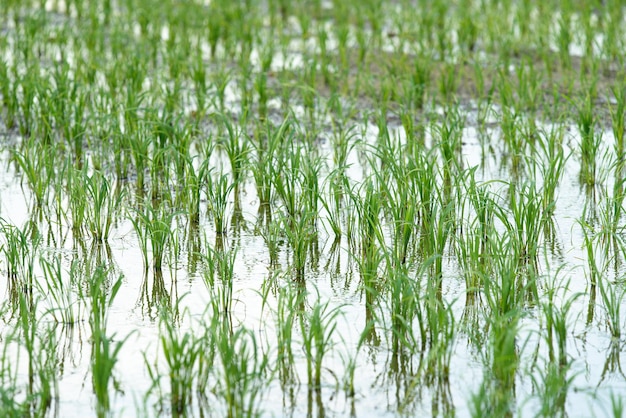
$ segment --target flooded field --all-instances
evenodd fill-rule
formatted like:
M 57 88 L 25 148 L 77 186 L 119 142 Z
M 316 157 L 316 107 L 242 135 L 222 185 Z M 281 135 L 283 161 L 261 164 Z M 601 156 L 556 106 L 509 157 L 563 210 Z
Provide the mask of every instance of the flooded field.
M 184 417 L 394 417 L 399 416 L 518 417 L 620 417 L 624 414 L 623 327 L 626 320 L 625 160 L 624 7 L 619 1 L 553 2 L 336 1 L 125 0 L 7 1 L 0 3 L 0 380 L 0 415 L 15 417 Z

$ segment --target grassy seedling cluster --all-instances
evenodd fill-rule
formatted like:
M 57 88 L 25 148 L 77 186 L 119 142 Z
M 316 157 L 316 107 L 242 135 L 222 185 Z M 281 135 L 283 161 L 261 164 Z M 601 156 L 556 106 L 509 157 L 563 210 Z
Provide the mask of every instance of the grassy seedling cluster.
M 403 416 L 566 416 L 624 412 L 618 396 L 626 386 L 620 366 L 626 298 L 625 184 L 626 46 L 623 3 L 618 0 L 575 2 L 401 0 L 293 1 L 8 0 L 0 2 L 0 255 L 0 320 L 0 416 L 304 416 L 389 414 Z

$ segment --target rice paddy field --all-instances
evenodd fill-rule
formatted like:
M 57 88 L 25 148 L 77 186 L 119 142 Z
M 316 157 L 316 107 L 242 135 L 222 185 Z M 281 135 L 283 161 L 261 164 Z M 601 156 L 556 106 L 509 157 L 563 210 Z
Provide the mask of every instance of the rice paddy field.
M 624 417 L 626 378 L 623 369 L 626 315 L 626 147 L 624 142 L 626 107 L 626 6 L 623 1 L 435 0 L 1 0 L 0 13 L 0 417 Z

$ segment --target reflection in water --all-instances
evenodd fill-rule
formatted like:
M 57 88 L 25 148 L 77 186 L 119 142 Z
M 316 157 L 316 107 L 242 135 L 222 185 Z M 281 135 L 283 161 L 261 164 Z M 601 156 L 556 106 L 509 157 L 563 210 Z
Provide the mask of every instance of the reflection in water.
M 586 324 L 588 328 L 593 322 L 595 314 L 597 291 L 596 284 L 592 283 L 590 287 L 589 294 L 589 301 L 587 311 Z
M 322 392 L 321 388 L 317 387 L 317 388 L 308 390 L 307 403 L 307 418 L 314 418 L 312 417 L 321 418 L 325 418 L 325 410 L 324 403 L 322 399 Z
M 172 304 L 172 299 L 178 300 L 176 281 L 172 281 L 170 290 L 166 287 L 162 271 L 158 270 L 154 270 L 151 278 L 147 269 L 146 270 L 141 284 L 138 304 L 141 309 L 142 316 L 147 318 L 152 321 L 157 321 L 160 309 L 163 308 L 171 312 L 173 305 L 178 311 L 178 303 Z M 179 316 L 179 312 L 172 312 L 173 318 L 177 319 Z
M 189 221 L 188 224 L 188 235 L 186 240 L 187 246 L 188 259 L 187 266 L 189 275 L 191 276 L 197 273 L 201 258 L 201 254 L 202 249 L 201 242 L 201 236 L 199 232 L 199 223 Z
M 625 375 L 621 365 L 621 357 L 622 349 L 625 345 L 620 341 L 615 339 L 611 341 L 608 350 L 608 354 L 604 366 L 600 380 L 597 386 L 600 386 L 607 376 L 612 375 L 619 375 L 618 378 L 626 380 L 626 375 Z

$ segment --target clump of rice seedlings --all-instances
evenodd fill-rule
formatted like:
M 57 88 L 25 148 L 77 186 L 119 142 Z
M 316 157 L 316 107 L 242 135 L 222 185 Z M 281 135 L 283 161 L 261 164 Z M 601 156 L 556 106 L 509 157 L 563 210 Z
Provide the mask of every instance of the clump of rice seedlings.
M 211 327 L 212 336 L 215 346 L 215 364 L 216 368 L 214 372 L 217 379 L 215 393 L 225 405 L 226 410 L 224 415 L 229 418 L 242 417 L 252 417 L 259 416 L 262 411 L 258 401 L 264 390 L 264 386 L 269 372 L 269 359 L 267 355 L 261 348 L 254 333 L 245 327 L 241 327 L 232 332 L 225 320 Z
M 466 192 L 467 199 L 474 216 L 470 218 L 469 223 L 461 227 L 463 232 L 457 239 L 456 251 L 459 258 L 459 262 L 465 277 L 466 289 L 466 305 L 472 305 L 480 293 L 484 279 L 491 272 L 490 259 L 493 250 L 491 246 L 491 237 L 494 232 L 494 221 L 496 217 L 497 203 L 488 189 L 488 185 L 477 185 L 475 178 L 475 170 L 471 170 L 470 179 Z
M 512 176 L 515 180 L 519 175 L 525 149 L 525 146 L 529 138 L 523 135 L 521 127 L 523 123 L 518 112 L 509 107 L 505 107 L 502 111 L 500 127 L 502 132 L 502 136 L 506 149 L 506 154 L 509 158 Z
M 108 289 L 108 272 L 103 266 L 98 266 L 90 277 L 89 290 L 89 295 L 91 303 L 90 319 L 91 337 L 92 342 L 91 365 L 92 383 L 97 402 L 96 412 L 98 417 L 104 417 L 108 415 L 111 405 L 110 392 L 111 386 L 116 386 L 113 376 L 114 368 L 123 345 L 128 339 L 130 334 L 120 341 L 116 341 L 116 335 L 107 335 L 107 313 L 115 298 L 122 284 L 121 277 Z
M 151 138 L 144 126 L 139 129 L 132 131 L 128 134 L 125 134 L 122 138 L 128 145 L 134 164 L 136 173 L 136 187 L 139 195 L 141 195 L 144 189 L 145 183 L 145 173 L 148 168 L 149 162 L 149 155 L 151 143 Z
M 546 297 L 541 303 L 545 324 L 542 334 L 548 349 L 547 364 L 538 364 L 534 369 L 539 375 L 531 374 L 534 389 L 539 399 L 540 407 L 539 416 L 555 416 L 564 414 L 566 397 L 569 389 L 572 385 L 575 377 L 571 372 L 572 361 L 567 352 L 567 336 L 570 317 L 575 303 L 582 294 L 577 292 L 568 297 L 568 284 L 561 288 L 557 287 L 557 279 L 555 278 L 548 283 Z M 557 294 L 558 290 L 562 291 L 564 300 L 560 300 Z
M 193 385 L 197 375 L 198 362 L 201 355 L 201 339 L 197 337 L 190 331 L 183 332 L 179 330 L 175 319 L 167 309 L 161 309 L 159 325 L 161 349 L 167 365 L 167 375 L 169 379 L 170 397 L 170 407 L 172 416 L 176 417 L 185 416 L 191 412 Z
M 340 307 L 335 308 L 331 308 L 328 302 L 322 303 L 318 300 L 311 308 L 310 312 L 300 312 L 300 329 L 303 340 L 303 347 L 306 357 L 308 385 L 310 390 L 319 390 L 321 387 L 322 365 L 323 359 L 332 345 L 332 338 L 337 326 L 336 318 L 341 312 Z
M 188 218 L 190 222 L 190 227 L 199 225 L 200 219 L 200 211 L 201 213 L 200 203 L 202 199 L 202 193 L 203 187 L 209 173 L 209 160 L 205 159 L 196 169 L 194 162 L 196 159 L 188 156 L 180 156 L 185 161 L 184 176 L 184 185 L 179 204 L 184 207 Z
M 236 210 L 239 210 L 239 189 L 242 182 L 245 178 L 247 173 L 247 164 L 250 151 L 248 140 L 244 136 L 243 132 L 239 130 L 231 123 L 229 118 L 222 116 L 220 119 L 226 131 L 226 136 L 222 142 L 218 142 L 226 153 L 230 163 L 232 180 L 235 196 L 235 204 Z
M 259 211 L 266 207 L 269 212 L 270 206 L 273 196 L 274 177 L 277 173 L 276 167 L 278 154 L 283 143 L 293 140 L 292 122 L 290 118 L 285 118 L 279 126 L 275 126 L 269 121 L 265 121 L 265 130 L 258 130 L 254 141 L 251 141 L 254 152 L 254 156 L 251 167 L 256 187 L 257 194 L 259 201 Z
M 322 205 L 326 213 L 326 221 L 323 225 L 329 224 L 330 232 L 334 233 L 334 242 L 337 243 L 341 240 L 343 228 L 342 223 L 342 198 L 343 194 L 342 190 L 343 186 L 338 178 L 345 177 L 345 175 L 340 171 L 336 171 L 328 175 L 326 187 L 322 186 L 326 193 L 322 192 L 319 195 L 319 201 Z
M 350 197 L 355 209 L 359 241 L 355 253 L 361 279 L 361 288 L 365 296 L 365 304 L 367 321 L 372 320 L 378 308 L 377 301 L 381 287 L 379 270 L 384 260 L 384 254 L 379 245 L 384 242 L 382 228 L 380 222 L 381 201 L 375 190 L 372 181 L 368 180 L 361 187 L 365 192 L 351 191 Z M 364 192 L 364 196 L 359 195 Z
M 490 363 L 488 373 L 492 375 L 494 387 L 492 388 L 497 402 L 503 410 L 509 409 L 514 395 L 515 377 L 519 364 L 519 351 L 516 343 L 520 320 L 524 288 L 519 279 L 519 247 L 512 241 L 516 238 L 504 236 L 494 238 L 497 249 L 492 260 L 494 267 L 494 274 L 484 280 L 484 293 L 489 310 L 486 318 L 489 328 L 490 351 L 488 357 Z
M 576 123 L 581 136 L 580 141 L 580 151 L 581 161 L 580 180 L 581 184 L 590 187 L 596 186 L 597 179 L 597 158 L 602 140 L 602 134 L 597 129 L 592 93 L 588 91 L 586 95 L 577 106 L 578 113 Z
M 113 220 L 120 208 L 123 195 L 111 189 L 111 185 L 106 176 L 99 172 L 95 172 L 91 175 L 83 175 L 83 183 L 85 187 L 84 194 L 85 199 L 93 203 L 89 206 L 91 210 L 86 212 L 86 221 L 88 230 L 95 242 L 102 243 L 108 240 Z M 76 182 L 73 187 L 80 187 Z
M 314 240 L 316 232 L 313 226 L 314 218 L 313 212 L 308 211 L 301 213 L 294 219 L 286 216 L 282 218 L 283 231 L 293 253 L 293 268 L 296 279 L 301 280 L 304 278 L 304 273 L 306 265 L 307 255 L 307 251 Z
M 543 215 L 546 220 L 550 219 L 554 213 L 557 197 L 556 191 L 563 176 L 565 165 L 570 155 L 566 155 L 563 146 L 563 132 L 560 127 L 556 126 L 549 131 L 543 130 L 538 131 L 538 135 L 537 142 L 540 150 L 543 155 L 538 156 L 538 160 L 534 161 L 533 168 L 541 172 L 543 183 L 541 189 L 542 193 L 543 211 Z
M 625 120 L 626 116 L 626 88 L 617 86 L 612 89 L 616 101 L 616 105 L 610 105 L 609 109 L 611 116 L 612 130 L 615 140 L 614 149 L 617 161 L 616 174 L 617 179 L 622 179 L 624 175 L 624 167 L 626 156 L 626 146 L 624 139 L 626 132 L 626 124 Z
M 155 207 L 149 203 L 144 206 L 143 211 L 135 210 L 135 217 L 130 218 L 139 241 L 139 246 L 143 256 L 145 269 L 150 265 L 148 253 L 148 245 L 150 245 L 152 252 L 152 264 L 154 271 L 161 271 L 166 247 L 173 233 L 172 226 L 172 221 L 179 214 L 164 206 Z
M 425 315 L 422 303 L 422 293 L 420 287 L 419 281 L 409 276 L 408 269 L 404 266 L 395 266 L 391 265 L 386 273 L 388 282 L 386 287 L 390 293 L 390 306 L 392 341 L 392 356 L 396 357 L 403 353 L 407 352 L 412 353 L 420 347 L 424 350 L 427 339 L 425 319 Z M 416 319 L 419 326 L 420 335 L 416 336 L 414 331 Z
M 621 313 L 622 304 L 626 294 L 626 290 L 621 285 L 612 283 L 604 278 L 598 281 L 598 287 L 600 291 L 601 298 L 606 315 L 606 324 L 613 341 L 619 341 L 621 337 L 621 329 L 623 325 L 622 311 Z
M 52 183 L 55 177 L 55 160 L 58 156 L 54 146 L 46 146 L 30 139 L 27 144 L 23 147 L 23 151 L 13 150 L 12 157 L 19 168 L 29 189 L 32 194 L 36 208 L 41 209 L 48 203 Z
M 221 246 L 216 245 L 215 250 L 208 246 L 208 258 L 210 264 L 209 269 L 210 273 L 206 278 L 205 283 L 213 290 L 214 281 L 212 277 L 216 272 L 219 277 L 221 286 L 214 291 L 213 295 L 216 302 L 219 302 L 220 312 L 224 314 L 230 314 L 232 311 L 235 264 L 237 253 L 237 247 L 226 249 Z
M 45 289 L 42 283 L 38 282 L 41 292 L 47 296 L 50 306 L 47 312 L 55 321 L 63 326 L 72 327 L 82 320 L 82 312 L 84 301 L 80 295 L 75 294 L 73 289 L 66 282 L 63 274 L 60 257 L 56 257 L 52 260 L 40 257 L 39 261 L 42 268 L 43 274 L 45 281 Z
M 265 226 L 261 228 L 260 234 L 264 241 L 269 253 L 269 263 L 270 267 L 278 267 L 278 260 L 279 250 L 284 238 L 283 223 L 283 219 L 273 219 L 268 221 Z
M 229 176 L 226 174 L 217 175 L 215 179 L 211 174 L 207 173 L 206 178 L 206 189 L 208 205 L 208 212 L 212 215 L 217 235 L 222 235 L 227 233 L 227 229 L 226 214 L 228 206 L 230 194 L 236 186 L 233 182 L 229 181 Z
M 513 240 L 510 243 L 518 247 L 516 252 L 519 256 L 519 261 L 521 265 L 527 265 L 536 270 L 539 249 L 546 219 L 544 215 L 544 207 L 547 205 L 542 202 L 543 196 L 537 190 L 536 184 L 526 182 L 521 185 L 510 184 L 509 188 L 510 202 L 510 218 L 508 217 L 509 212 L 497 212 L 499 218 L 510 232 Z
M 444 186 L 449 189 L 451 186 L 452 178 L 458 174 L 462 169 L 461 152 L 462 154 L 462 137 L 464 125 L 464 121 L 457 107 L 446 110 L 445 118 L 441 124 L 434 124 L 430 126 L 433 133 L 433 139 L 436 143 L 440 151 L 443 162 L 443 178 Z
M 20 295 L 15 335 L 6 335 L 9 343 L 16 342 L 26 353 L 26 360 L 27 382 L 25 389 L 25 399 L 19 403 L 21 413 L 16 415 L 26 414 L 36 416 L 44 416 L 50 412 L 54 401 L 58 401 L 59 392 L 58 383 L 58 371 L 54 350 L 47 352 L 57 344 L 53 326 L 42 330 L 41 322 L 37 317 L 37 301 L 27 299 L 24 295 Z M 10 410 L 20 402 L 10 403 L 3 399 L 0 409 L 4 411 L 4 405 L 8 406 Z M 12 388 L 18 389 L 20 385 L 15 374 Z M 21 359 L 18 355 L 17 361 L 21 363 Z M 11 370 L 7 369 L 8 373 L 11 377 Z M 19 394 L 16 398 L 23 398 Z
M 276 364 L 278 371 L 279 381 L 283 387 L 296 383 L 298 377 L 294 367 L 295 363 L 294 353 L 292 347 L 294 336 L 294 326 L 298 313 L 298 308 L 302 302 L 298 299 L 303 297 L 303 293 L 295 291 L 289 286 L 279 288 L 275 313 L 276 323 L 276 337 L 277 341 Z
M 41 242 L 41 237 L 36 228 L 30 221 L 21 229 L 3 220 L 0 220 L 0 230 L 4 236 L 5 242 L 0 248 L 5 255 L 6 259 L 9 299 L 13 308 L 17 309 L 20 297 L 26 297 L 32 304 L 35 279 L 35 263 Z

